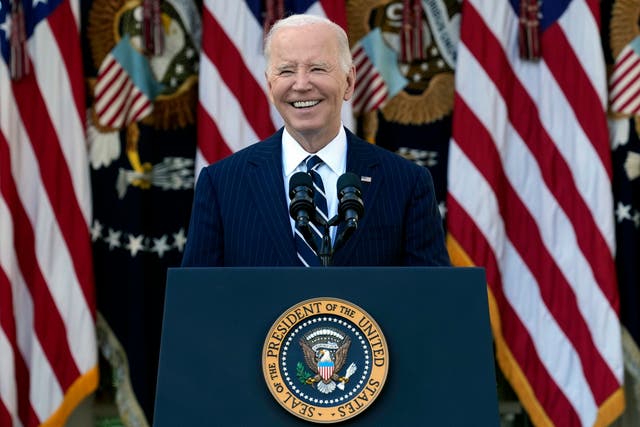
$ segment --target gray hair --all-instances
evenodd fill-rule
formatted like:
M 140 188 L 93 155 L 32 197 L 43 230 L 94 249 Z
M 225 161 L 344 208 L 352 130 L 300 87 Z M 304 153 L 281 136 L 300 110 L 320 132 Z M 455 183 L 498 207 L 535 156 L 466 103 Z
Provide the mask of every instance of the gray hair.
M 299 27 L 307 25 L 322 24 L 328 25 L 334 30 L 338 44 L 338 57 L 339 65 L 345 73 L 348 73 L 353 63 L 347 35 L 342 27 L 326 18 L 314 15 L 300 14 L 295 14 L 278 21 L 271 28 L 264 40 L 264 53 L 266 60 L 267 69 L 269 68 L 271 59 L 271 44 L 273 36 L 277 31 L 283 28 Z

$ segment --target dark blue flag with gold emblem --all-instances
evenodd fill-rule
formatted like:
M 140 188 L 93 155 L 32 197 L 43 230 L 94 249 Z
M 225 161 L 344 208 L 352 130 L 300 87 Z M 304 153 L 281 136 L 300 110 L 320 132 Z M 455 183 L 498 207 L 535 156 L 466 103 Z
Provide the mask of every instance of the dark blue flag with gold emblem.
M 611 121 L 613 165 L 613 181 L 614 203 L 616 226 L 616 263 L 620 293 L 621 309 L 621 321 L 636 343 L 640 343 L 640 276 L 640 140 L 639 135 L 640 117 L 624 118 Z
M 460 2 L 453 0 L 406 0 L 402 1 L 378 0 L 347 0 L 347 13 L 350 43 L 357 71 L 356 86 L 352 102 L 354 114 L 358 116 L 358 134 L 369 140 L 429 169 L 434 179 L 437 200 L 444 218 L 447 181 L 447 161 L 449 140 L 451 136 L 451 116 L 453 107 L 454 77 L 457 43 L 459 38 Z
M 167 267 L 179 266 L 183 252 L 193 194 L 196 135 L 195 126 L 201 24 L 197 4 L 190 0 L 95 0 L 83 3 L 85 67 L 87 77 L 87 136 L 89 141 L 94 213 L 92 229 L 98 314 L 97 330 L 101 356 L 101 385 L 97 398 L 115 399 L 122 422 L 126 425 L 150 425 L 153 409 Z

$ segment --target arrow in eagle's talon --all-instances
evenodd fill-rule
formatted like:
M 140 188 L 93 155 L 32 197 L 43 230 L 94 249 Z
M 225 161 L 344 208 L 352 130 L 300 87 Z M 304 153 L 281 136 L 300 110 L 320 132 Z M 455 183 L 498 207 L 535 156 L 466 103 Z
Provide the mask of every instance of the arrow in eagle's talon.
M 358 367 L 354 364 L 356 363 L 351 363 L 347 369 L 345 376 L 340 378 L 340 382 L 337 386 L 340 390 L 344 390 L 345 386 L 345 383 L 349 381 L 350 376 L 351 376 L 356 372 L 357 368 Z

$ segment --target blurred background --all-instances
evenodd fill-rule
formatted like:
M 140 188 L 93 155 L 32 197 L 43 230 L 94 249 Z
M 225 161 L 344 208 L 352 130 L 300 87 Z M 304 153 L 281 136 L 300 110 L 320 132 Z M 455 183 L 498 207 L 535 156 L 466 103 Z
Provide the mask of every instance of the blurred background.
M 0 426 L 152 426 L 167 268 L 179 267 L 186 240 L 194 183 L 201 168 L 274 133 L 283 122 L 267 99 L 261 40 L 275 20 L 295 12 L 326 16 L 347 30 L 357 71 L 356 92 L 343 111 L 344 124 L 363 138 L 429 169 L 433 177 L 453 263 L 485 267 L 495 353 L 501 426 L 639 425 L 640 255 L 640 122 L 640 0 L 321 0 L 84 0 L 0 0 L 0 46 L 3 58 L 0 74 Z M 459 406 L 464 411 L 465 385 L 460 383 Z

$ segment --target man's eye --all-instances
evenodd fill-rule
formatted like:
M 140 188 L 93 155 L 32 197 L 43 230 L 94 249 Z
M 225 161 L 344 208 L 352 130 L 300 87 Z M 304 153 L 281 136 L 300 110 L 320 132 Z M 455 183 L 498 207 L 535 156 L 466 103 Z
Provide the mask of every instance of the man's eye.
M 290 70 L 281 70 L 279 73 L 279 75 L 291 75 L 292 73 L 292 71 Z

